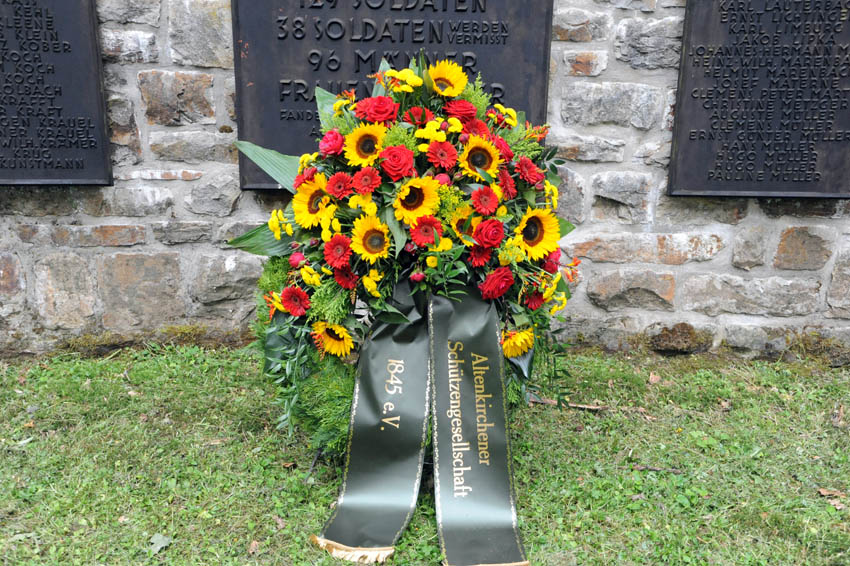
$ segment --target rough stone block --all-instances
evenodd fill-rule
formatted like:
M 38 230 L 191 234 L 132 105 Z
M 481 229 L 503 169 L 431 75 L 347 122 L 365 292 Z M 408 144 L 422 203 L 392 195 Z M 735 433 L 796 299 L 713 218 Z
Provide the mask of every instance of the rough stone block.
M 215 123 L 214 101 L 212 92 L 213 76 L 206 73 L 161 71 L 161 70 L 142 71 L 138 75 L 138 83 L 145 106 L 148 123 L 154 125 L 175 126 L 192 123 L 209 124 Z
M 134 63 L 153 63 L 159 60 L 159 51 L 156 41 L 156 35 L 150 32 L 135 30 L 114 29 L 100 28 L 101 50 L 105 61 L 111 63 L 129 64 Z
M 25 288 L 25 281 L 20 260 L 17 254 L 9 252 L 0 252 L 0 296 L 4 301 L 13 299 L 21 293 Z
M 563 62 L 565 63 L 567 74 L 571 76 L 588 77 L 594 77 L 598 76 L 606 70 L 608 66 L 608 53 L 604 51 L 564 51 L 563 56 Z
M 94 283 L 90 274 L 88 263 L 78 255 L 65 253 L 56 253 L 43 258 L 34 266 L 35 287 L 38 291 L 35 295 L 35 306 L 41 319 L 46 327 L 54 329 L 77 330 L 94 323 L 94 319 L 96 300 Z
M 830 308 L 829 314 L 834 317 L 841 318 L 850 318 L 850 249 L 844 249 L 839 254 L 834 268 L 828 292 L 827 301 Z
M 97 273 L 101 299 L 104 309 L 102 320 L 103 326 L 108 329 L 124 331 L 131 328 L 154 329 L 185 316 L 185 306 L 180 298 L 181 282 L 181 273 L 176 253 L 145 254 L 141 253 L 118 253 L 99 258 Z
M 228 77 L 224 83 L 224 93 L 225 109 L 230 120 L 235 122 L 237 118 L 236 111 L 236 92 L 235 77 Z
M 762 355 L 774 353 L 780 353 L 786 351 L 790 345 L 790 339 L 788 331 L 784 328 L 766 327 L 762 325 L 738 324 L 731 324 L 726 327 L 725 344 L 740 354 L 749 355 Z
M 799 270 L 818 270 L 824 267 L 832 255 L 832 247 L 835 236 L 829 229 L 821 227 L 791 227 L 782 232 L 774 262 L 774 266 L 778 269 Z
M 698 226 L 719 223 L 734 225 L 739 224 L 748 214 L 748 199 L 727 198 L 673 197 L 668 196 L 662 191 L 657 202 L 655 220 L 657 225 L 682 227 L 687 226 Z
M 563 166 L 559 168 L 559 175 L 562 180 L 559 190 L 558 216 L 567 220 L 575 224 L 583 223 L 586 219 L 585 206 L 586 183 L 583 177 L 571 169 Z
M 615 40 L 615 57 L 619 60 L 629 63 L 633 68 L 644 69 L 675 68 L 679 66 L 682 43 L 683 23 L 684 19 L 680 16 L 674 16 L 656 20 L 648 19 L 626 19 L 618 23 Z
M 713 344 L 713 332 L 705 329 L 697 330 L 692 324 L 682 322 L 672 326 L 668 326 L 658 323 L 647 328 L 645 333 L 649 339 L 650 347 L 655 351 L 667 354 L 692 354 L 709 350 Z
M 232 251 L 230 254 L 213 256 L 209 255 L 200 258 L 197 275 L 193 280 L 191 288 L 191 296 L 206 306 L 224 301 L 243 300 L 250 300 L 255 294 L 257 280 L 262 273 L 262 260 L 258 257 Z
M 136 225 L 115 225 L 81 226 L 64 225 L 51 227 L 51 237 L 52 243 L 57 246 L 76 247 L 127 247 L 145 243 L 146 231 L 144 226 Z
M 187 208 L 196 214 L 221 217 L 226 217 L 233 213 L 241 194 L 238 179 L 229 173 L 223 172 L 207 177 L 203 182 L 194 184 L 184 200 Z
M 135 119 L 133 103 L 125 97 L 117 94 L 113 94 L 108 97 L 107 106 L 110 134 L 110 140 L 112 144 L 112 161 L 117 165 L 133 165 L 141 161 L 141 148 L 140 133 Z
M 627 234 L 617 233 L 615 234 L 600 234 L 588 240 L 567 243 L 564 248 L 568 256 L 585 258 L 596 262 L 619 263 L 629 263 L 638 262 L 671 265 L 680 265 L 691 262 L 702 262 L 712 260 L 726 246 L 720 235 L 679 233 L 669 234 Z
M 97 205 L 102 199 L 101 189 L 94 187 L 46 187 L 12 186 L 0 189 L 0 216 L 28 216 L 32 217 L 63 216 L 70 215 L 82 208 L 87 208 Z
M 153 186 L 144 186 L 142 187 L 116 187 L 109 190 L 98 207 L 91 207 L 87 212 L 94 216 L 118 216 L 137 217 L 152 216 L 164 214 L 174 205 L 174 199 L 171 190 Z
M 815 217 L 820 218 L 832 218 L 839 217 L 846 208 L 849 201 L 837 199 L 758 199 L 759 206 L 768 218 L 779 218 L 783 216 L 791 216 L 801 218 Z
M 156 181 L 193 181 L 202 178 L 204 174 L 202 171 L 186 169 L 156 170 L 136 170 L 121 172 L 114 175 L 116 180 L 129 181 L 133 180 Z
M 692 276 L 683 286 L 684 309 L 714 316 L 726 313 L 733 314 L 766 315 L 781 317 L 809 315 L 817 311 L 821 283 L 815 279 L 787 279 L 776 277 L 757 279 L 747 279 L 731 275 L 706 275 Z
M 235 135 L 200 131 L 187 131 L 171 132 L 155 131 L 150 133 L 150 148 L 159 159 L 170 161 L 181 161 L 195 164 L 207 161 L 214 161 L 224 163 L 237 163 L 237 153 L 233 144 L 236 140 Z
M 733 245 L 733 265 L 741 269 L 749 270 L 754 267 L 764 265 L 766 253 L 766 240 L 768 233 L 767 227 L 763 225 L 758 225 L 747 227 L 742 229 L 736 234 Z
M 609 4 L 614 7 L 629 10 L 639 10 L 643 12 L 651 12 L 655 11 L 656 5 L 656 0 L 595 0 L 596 3 L 601 4 Z
M 161 0 L 97 0 L 97 10 L 100 21 L 114 21 L 120 23 L 138 23 L 156 26 L 159 24 L 161 5 Z
M 569 7 L 563 8 L 559 7 L 554 14 L 553 27 L 553 39 L 559 41 L 586 42 L 607 40 L 611 34 L 613 26 L 613 18 L 608 14 L 588 11 Z
M 572 81 L 564 85 L 561 92 L 561 119 L 565 125 L 591 125 L 610 124 L 647 130 L 655 126 L 659 119 L 665 95 L 661 89 L 644 84 L 626 83 L 595 83 L 580 81 Z
M 232 28 L 230 0 L 174 0 L 169 3 L 169 33 L 171 45 L 171 57 L 174 62 L 181 65 L 208 67 L 233 68 Z
M 595 175 L 591 180 L 594 197 L 594 202 L 592 214 L 595 221 L 610 221 L 629 224 L 635 224 L 647 222 L 649 218 L 649 200 L 652 178 L 647 173 L 619 172 L 607 172 Z
M 669 166 L 671 158 L 672 144 L 671 140 L 648 142 L 638 147 L 633 154 L 633 161 L 654 167 L 665 169 Z
M 595 305 L 608 311 L 616 310 L 624 308 L 638 308 L 646 310 L 673 310 L 676 284 L 673 274 L 647 270 L 621 269 L 609 273 L 592 275 L 588 282 L 587 289 L 588 299 Z
M 570 134 L 550 140 L 550 142 L 558 145 L 558 156 L 570 161 L 599 162 L 623 162 L 626 142 L 621 139 L 608 139 L 595 136 L 585 136 L 574 134 Z
M 212 232 L 212 224 L 208 222 L 192 221 L 166 221 L 152 224 L 154 234 L 157 240 L 165 244 L 170 245 L 188 243 L 195 243 L 209 240 Z

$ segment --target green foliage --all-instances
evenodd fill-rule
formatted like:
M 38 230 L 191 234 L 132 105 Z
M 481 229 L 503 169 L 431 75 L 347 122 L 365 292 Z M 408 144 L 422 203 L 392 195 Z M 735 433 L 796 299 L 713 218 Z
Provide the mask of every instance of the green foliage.
M 351 292 L 344 289 L 337 284 L 333 277 L 328 276 L 324 277 L 321 285 L 314 293 L 311 300 L 311 307 L 307 314 L 310 321 L 323 321 L 333 324 L 343 324 L 351 309 Z
M 492 98 L 490 94 L 486 92 L 481 74 L 479 73 L 474 82 L 469 82 L 459 98 L 467 101 L 473 104 L 477 110 L 477 119 L 483 119 L 487 110 L 490 106 Z
M 535 160 L 543 153 L 544 149 L 535 139 L 520 139 L 511 146 L 514 151 L 516 160 L 524 155 L 530 159 Z
M 263 272 L 258 282 L 258 287 L 263 294 L 271 292 L 280 292 L 282 288 L 286 286 L 288 278 L 291 268 L 287 259 L 282 257 L 271 257 L 264 265 Z
M 462 190 L 456 186 L 452 185 L 441 185 L 438 190 L 438 194 L 440 199 L 440 206 L 438 212 L 438 216 L 447 222 L 449 221 L 456 210 L 461 207 L 464 203 L 465 196 Z
M 356 364 L 347 364 L 331 356 L 326 356 L 324 360 L 316 366 L 318 370 L 301 385 L 301 396 L 294 414 L 298 426 L 312 435 L 310 445 L 313 450 L 320 450 L 328 457 L 340 456 L 344 453 L 348 437 L 350 416 L 356 370 Z
M 329 126 L 328 130 L 332 129 L 336 129 L 344 136 L 352 132 L 355 128 L 356 121 L 353 120 L 348 112 L 344 112 L 342 115 L 336 116 L 331 116 L 328 120 Z
M 279 152 L 261 147 L 246 141 L 237 141 L 234 145 L 244 154 L 268 174 L 285 189 L 295 194 L 294 181 L 298 173 L 299 163 L 299 158 L 295 156 L 291 156 L 280 154 Z
M 399 146 L 403 146 L 415 153 L 418 152 L 418 143 L 410 128 L 401 123 L 397 123 L 396 125 L 389 129 L 384 139 L 383 144 L 384 147 Z

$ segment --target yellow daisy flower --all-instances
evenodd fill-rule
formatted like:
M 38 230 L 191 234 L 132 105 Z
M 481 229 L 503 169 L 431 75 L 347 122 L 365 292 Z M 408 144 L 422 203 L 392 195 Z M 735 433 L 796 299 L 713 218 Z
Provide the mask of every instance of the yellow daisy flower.
M 438 191 L 441 183 L 432 177 L 413 178 L 401 187 L 393 204 L 396 219 L 400 220 L 409 225 L 421 216 L 434 214 L 438 207 L 440 201 Z
M 443 60 L 434 65 L 429 66 L 428 72 L 430 77 L 433 82 L 435 91 L 441 96 L 450 97 L 455 97 L 460 95 L 464 90 L 468 82 L 468 78 L 462 67 L 456 63 L 447 60 Z
M 562 310 L 566 308 L 568 300 L 567 299 L 566 294 L 562 292 L 558 294 L 555 298 L 556 303 L 550 310 L 550 315 L 553 315 Z
M 510 331 L 502 333 L 502 346 L 505 357 L 512 358 L 520 356 L 528 352 L 534 346 L 534 333 L 532 329 L 528 328 L 520 331 Z
M 321 284 L 321 277 L 313 268 L 307 265 L 300 269 L 300 273 L 305 283 L 313 287 L 319 287 Z
M 436 268 L 438 264 L 438 258 L 435 256 L 430 256 L 426 258 L 426 264 L 431 268 Z
M 350 334 L 346 328 L 340 325 L 325 323 L 327 322 L 319 321 L 313 324 L 313 337 L 317 346 L 327 353 L 341 358 L 347 356 L 353 350 L 353 341 Z
M 557 219 L 550 209 L 533 209 L 529 207 L 515 231 L 518 237 L 518 244 L 529 257 L 533 261 L 541 259 L 557 249 L 560 236 L 560 227 Z
M 349 166 L 356 167 L 361 167 L 372 166 L 378 158 L 383 148 L 382 144 L 387 131 L 386 127 L 380 124 L 366 124 L 360 126 L 345 137 L 345 156 Z
M 366 290 L 374 297 L 381 297 L 379 290 L 378 292 L 377 282 L 383 279 L 384 274 L 372 268 L 368 275 L 364 276 L 361 280 Z
M 360 208 L 366 215 L 373 216 L 377 215 L 377 206 L 374 202 L 371 194 L 363 195 L 356 194 L 351 196 L 348 202 L 350 208 L 355 209 Z
M 369 263 L 374 264 L 378 259 L 388 257 L 390 248 L 389 227 L 381 222 L 377 217 L 369 215 L 358 217 L 354 222 L 352 236 L 351 249 Z
M 485 139 L 475 135 L 471 135 L 459 160 L 460 165 L 467 175 L 480 181 L 484 181 L 483 177 L 478 173 L 477 169 L 481 169 L 493 177 L 497 177 L 499 167 L 502 163 L 501 155 L 498 150 L 492 143 Z

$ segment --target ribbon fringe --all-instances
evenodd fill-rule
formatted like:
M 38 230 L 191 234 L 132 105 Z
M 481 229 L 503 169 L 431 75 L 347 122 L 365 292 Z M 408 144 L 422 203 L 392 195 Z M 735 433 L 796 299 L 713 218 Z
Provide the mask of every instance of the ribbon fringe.
M 375 563 L 384 563 L 393 555 L 395 551 L 394 547 L 364 548 L 354 548 L 319 537 L 313 534 L 310 539 L 316 546 L 325 550 L 335 558 L 357 563 L 362 563 L 366 564 Z

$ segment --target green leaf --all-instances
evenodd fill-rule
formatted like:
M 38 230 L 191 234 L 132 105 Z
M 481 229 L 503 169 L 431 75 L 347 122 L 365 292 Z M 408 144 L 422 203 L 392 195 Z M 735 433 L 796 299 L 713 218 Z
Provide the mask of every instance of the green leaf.
M 396 258 L 399 256 L 404 247 L 407 242 L 407 235 L 395 217 L 394 210 L 391 206 L 384 210 L 382 215 L 392 234 L 396 246 L 395 253 Z
M 547 173 L 546 178 L 548 182 L 557 187 L 561 186 L 562 181 L 561 177 L 556 173 L 549 171 Z
M 316 87 L 315 92 L 315 96 L 321 125 L 323 129 L 330 129 L 332 126 L 332 120 L 334 113 L 334 105 L 337 99 L 334 94 L 320 87 Z
M 373 88 L 372 95 L 373 97 L 378 96 L 386 96 L 386 89 L 378 83 L 377 79 Z M 379 67 L 379 73 L 384 73 L 392 68 L 386 59 L 382 59 L 381 63 Z
M 282 256 L 288 253 L 292 239 L 285 234 L 281 234 L 281 240 L 275 239 L 274 235 L 267 225 L 262 225 L 228 242 L 230 246 L 256 255 L 269 256 Z
M 560 229 L 560 233 L 561 237 L 565 236 L 575 230 L 575 226 L 571 223 L 559 217 L 558 220 Z
M 154 534 L 150 540 L 150 550 L 153 555 L 157 554 L 164 549 L 171 545 L 174 540 L 170 537 L 165 536 L 159 533 Z
M 517 120 L 518 126 L 526 127 L 525 126 L 525 124 L 527 120 L 527 116 L 525 111 L 521 111 L 517 112 Z
M 282 187 L 294 194 L 295 190 L 293 187 L 295 179 L 298 173 L 300 157 L 284 155 L 274 150 L 263 148 L 247 141 L 238 141 L 234 144 L 242 153 L 269 175 Z
M 495 181 L 493 177 L 486 171 L 480 168 L 476 167 L 476 170 L 481 177 L 489 184 L 491 184 L 495 183 Z

